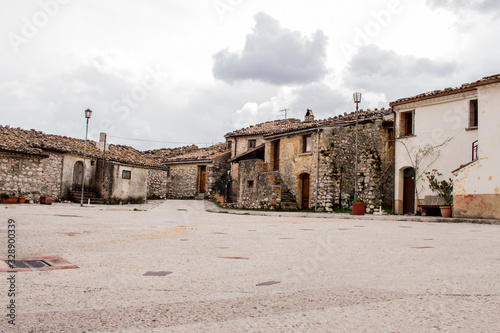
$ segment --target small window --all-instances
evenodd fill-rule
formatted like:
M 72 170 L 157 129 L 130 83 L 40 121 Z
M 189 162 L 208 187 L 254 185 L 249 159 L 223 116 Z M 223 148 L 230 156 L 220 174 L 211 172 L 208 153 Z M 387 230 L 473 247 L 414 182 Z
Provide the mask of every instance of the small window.
M 401 115 L 400 120 L 400 136 L 410 136 L 414 135 L 414 115 L 413 111 L 409 111 L 411 112 L 406 112 L 399 114 Z
M 303 153 L 307 153 L 311 152 L 311 145 L 312 139 L 311 134 L 308 134 L 303 136 Z
M 254 186 L 254 180 L 249 180 L 248 182 L 248 186 L 249 188 L 253 188 Z
M 227 143 L 227 147 L 228 149 L 232 149 L 232 141 L 228 141 Z
M 255 148 L 256 146 L 256 140 L 254 139 L 250 140 L 248 140 L 248 148 Z
M 91 160 L 90 163 L 91 166 L 95 166 L 95 161 L 93 160 Z
M 477 128 L 478 126 L 478 100 L 471 100 L 469 103 L 469 128 Z
M 167 167 L 166 170 L 166 176 L 169 177 L 170 177 L 170 167 Z
M 122 173 L 122 178 L 125 179 L 131 179 L 131 171 L 127 170 L 123 170 Z

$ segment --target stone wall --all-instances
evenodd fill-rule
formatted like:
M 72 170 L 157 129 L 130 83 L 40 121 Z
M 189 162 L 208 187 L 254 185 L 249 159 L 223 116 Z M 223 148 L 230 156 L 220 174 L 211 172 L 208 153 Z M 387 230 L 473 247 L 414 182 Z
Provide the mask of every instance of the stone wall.
M 377 120 L 373 123 L 358 124 L 358 174 L 357 195 L 366 202 L 367 212 L 371 212 L 381 205 L 388 208 L 392 208 L 393 178 L 392 156 L 388 149 L 388 133 L 381 120 Z M 353 199 L 354 192 L 355 154 L 355 125 L 351 126 L 328 128 L 323 131 L 320 143 L 320 157 L 318 205 L 328 210 L 340 205 L 342 196 L 345 203 Z M 349 200 L 344 200 L 348 196 Z
M 51 154 L 49 158 L 22 154 L 8 153 L 0 153 L 0 192 L 10 195 L 15 194 L 16 196 L 21 195 L 32 201 L 38 202 L 41 195 L 51 196 L 56 200 L 60 199 L 61 193 L 62 154 Z
M 272 185 L 274 180 L 266 171 L 266 167 L 264 161 L 259 159 L 250 159 L 248 160 L 243 160 L 239 162 L 239 188 L 238 207 L 248 209 L 274 208 L 278 208 L 280 199 L 281 189 L 278 187 Z
M 197 195 L 198 191 L 198 170 L 199 166 L 196 164 L 180 164 L 176 165 L 170 165 L 170 174 L 167 180 L 166 193 L 166 198 L 177 199 L 182 199 L 193 198 Z
M 107 200 L 110 204 L 129 203 L 143 203 L 146 201 L 147 191 L 148 169 L 99 160 L 97 163 L 97 169 L 95 173 L 96 192 L 103 198 Z M 130 171 L 130 179 L 123 178 L 123 170 Z
M 207 194 L 211 195 L 214 194 L 214 190 L 216 182 L 227 175 L 230 168 L 228 161 L 230 157 L 229 153 L 215 159 L 214 159 L 211 165 L 207 166 L 207 179 L 206 184 Z
M 166 170 L 156 169 L 148 169 L 148 190 L 147 197 L 150 198 L 162 198 L 162 199 L 166 198 L 167 190 L 167 183 L 168 173 Z

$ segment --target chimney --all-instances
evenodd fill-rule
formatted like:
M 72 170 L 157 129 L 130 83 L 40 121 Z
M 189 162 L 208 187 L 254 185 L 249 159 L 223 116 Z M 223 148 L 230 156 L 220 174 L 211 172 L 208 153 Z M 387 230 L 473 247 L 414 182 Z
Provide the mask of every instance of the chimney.
M 97 148 L 98 148 L 103 152 L 105 152 L 107 150 L 109 150 L 109 146 L 107 143 L 107 133 L 100 132 L 100 138 L 98 143 L 97 144 Z
M 304 118 L 304 122 L 313 122 L 314 120 L 314 116 L 312 110 L 308 109 L 307 110 Z

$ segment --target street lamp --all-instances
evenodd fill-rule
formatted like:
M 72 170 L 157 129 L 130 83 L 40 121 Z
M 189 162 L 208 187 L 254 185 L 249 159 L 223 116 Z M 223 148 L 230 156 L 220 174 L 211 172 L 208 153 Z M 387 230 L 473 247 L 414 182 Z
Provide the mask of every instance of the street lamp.
M 353 98 L 354 102 L 356 105 L 356 111 L 355 115 L 356 119 L 356 133 L 355 154 L 355 175 L 354 194 L 354 198 L 356 201 L 357 197 L 357 187 L 358 179 L 357 181 L 358 175 L 358 106 L 361 101 L 362 94 L 360 92 L 356 92 L 354 93 L 353 94 Z
M 86 132 L 85 143 L 84 156 L 82 185 L 81 196 L 81 205 L 83 208 L 84 188 L 85 177 L 86 161 L 87 144 L 88 132 L 88 128 L 89 120 L 91 117 L 92 111 L 89 109 L 87 109 L 86 111 L 85 109 L 86 127 Z

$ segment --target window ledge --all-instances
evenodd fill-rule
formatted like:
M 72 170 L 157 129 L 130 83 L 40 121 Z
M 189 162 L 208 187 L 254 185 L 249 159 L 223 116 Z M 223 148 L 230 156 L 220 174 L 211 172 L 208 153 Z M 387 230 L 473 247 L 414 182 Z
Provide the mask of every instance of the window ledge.
M 305 156 L 312 155 L 312 152 L 302 152 L 304 153 L 300 153 L 297 155 L 301 156 Z
M 470 127 L 466 128 L 466 131 L 471 131 L 478 130 L 478 126 L 473 126 L 475 127 Z
M 398 139 L 411 138 L 416 137 L 416 135 L 412 134 L 414 135 L 399 136 Z

